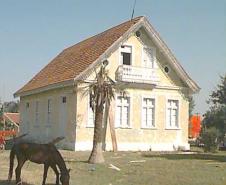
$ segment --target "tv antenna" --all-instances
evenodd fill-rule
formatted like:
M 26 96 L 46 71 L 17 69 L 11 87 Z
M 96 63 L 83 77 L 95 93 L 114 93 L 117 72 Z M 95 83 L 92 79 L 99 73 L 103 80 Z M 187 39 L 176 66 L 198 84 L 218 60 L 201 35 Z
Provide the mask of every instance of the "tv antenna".
M 136 4 L 136 0 L 134 0 L 134 3 L 132 12 L 131 21 L 133 19 L 135 8 Z

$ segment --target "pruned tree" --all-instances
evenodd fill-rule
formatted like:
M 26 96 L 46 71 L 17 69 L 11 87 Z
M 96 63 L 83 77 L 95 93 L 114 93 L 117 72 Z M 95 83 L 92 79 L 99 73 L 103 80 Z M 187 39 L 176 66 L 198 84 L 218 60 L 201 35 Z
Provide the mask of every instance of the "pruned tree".
M 108 72 L 106 68 L 108 61 L 104 61 L 98 72 L 96 72 L 96 76 L 94 81 L 89 83 L 87 91 L 90 97 L 90 107 L 91 107 L 93 111 L 95 116 L 94 121 L 94 127 L 93 146 L 92 151 L 89 157 L 88 162 L 91 163 L 103 163 L 104 159 L 102 151 L 103 131 L 103 125 L 104 107 L 109 107 L 111 102 L 113 98 L 114 100 L 114 94 L 116 87 L 116 85 L 114 81 L 108 76 Z

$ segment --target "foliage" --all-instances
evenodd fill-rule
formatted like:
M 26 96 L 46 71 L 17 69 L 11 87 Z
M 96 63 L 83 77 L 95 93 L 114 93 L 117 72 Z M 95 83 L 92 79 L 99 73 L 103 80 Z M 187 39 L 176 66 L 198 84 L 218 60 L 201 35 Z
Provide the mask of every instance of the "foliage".
M 202 137 L 201 141 L 204 145 L 204 152 L 216 152 L 218 144 L 218 130 L 214 127 L 210 127 L 212 128 L 205 129 L 201 134 L 201 139 Z
M 219 137 L 220 141 L 224 136 L 226 131 L 226 107 L 222 107 L 216 108 L 212 107 L 211 109 L 206 112 L 204 116 L 205 116 L 202 123 L 206 128 L 215 127 L 219 132 Z
M 16 101 L 12 101 L 8 102 L 5 102 L 4 105 L 4 112 L 8 112 L 15 113 L 19 112 L 19 101 L 15 102 Z
M 217 89 L 215 91 L 214 90 L 210 96 L 209 103 L 213 105 L 213 106 L 222 107 L 222 106 L 225 107 L 226 105 L 226 73 L 225 76 L 220 76 L 221 82 L 221 83 L 217 85 Z
M 108 70 L 107 72 L 105 66 L 101 66 L 100 70 L 97 74 L 96 72 L 96 78 L 94 82 L 90 83 L 88 89 L 90 97 L 90 106 L 95 113 L 95 109 L 96 105 L 101 106 L 99 105 L 103 105 L 106 103 L 109 105 L 111 101 L 114 97 L 114 89 L 115 83 L 108 75 Z
M 194 111 L 195 104 L 194 100 L 192 96 L 189 96 L 188 100 L 189 102 L 189 117 L 193 116 L 192 115 L 193 109 Z
M 210 95 L 208 102 L 210 105 L 210 109 L 204 114 L 204 118 L 202 124 L 203 124 L 203 128 L 208 128 L 215 127 L 218 131 L 218 140 L 222 140 L 223 139 L 226 132 L 226 75 L 223 77 L 224 76 L 220 76 L 221 81 L 219 85 L 218 83 L 216 90 L 213 91 Z

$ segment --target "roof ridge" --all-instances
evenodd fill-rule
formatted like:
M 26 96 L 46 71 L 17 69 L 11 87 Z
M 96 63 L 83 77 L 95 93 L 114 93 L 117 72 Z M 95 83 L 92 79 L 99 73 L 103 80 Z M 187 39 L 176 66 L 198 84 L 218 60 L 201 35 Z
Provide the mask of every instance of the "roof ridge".
M 133 19 L 125 21 L 102 32 L 92 36 L 73 45 L 64 49 L 43 68 L 29 81 L 20 89 L 14 94 L 15 97 L 19 96 L 26 91 L 28 95 L 31 90 L 42 88 L 47 86 L 74 79 L 75 77 L 79 75 L 89 66 L 94 62 L 113 44 L 135 25 L 142 20 L 146 16 L 138 16 Z
M 83 40 L 79 41 L 79 42 L 64 49 L 61 53 L 64 51 L 69 50 L 70 48 L 82 43 L 86 41 L 95 37 L 99 37 L 98 36 L 103 34 L 111 30 L 111 29 L 115 29 L 117 27 L 123 26 L 122 25 L 127 23 L 131 21 L 136 21 L 144 17 L 145 16 L 139 16 L 137 17 L 136 17 L 130 20 L 125 21 L 115 26 L 113 26 L 104 31 L 91 36 Z

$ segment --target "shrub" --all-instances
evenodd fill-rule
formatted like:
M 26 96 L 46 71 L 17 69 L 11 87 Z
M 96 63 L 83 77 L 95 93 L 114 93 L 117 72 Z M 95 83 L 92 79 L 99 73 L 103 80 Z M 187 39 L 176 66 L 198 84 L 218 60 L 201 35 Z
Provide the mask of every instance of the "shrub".
M 212 127 L 212 128 L 205 129 L 205 131 L 203 131 L 201 138 L 202 138 L 201 140 L 204 145 L 203 148 L 204 148 L 204 152 L 216 152 L 218 144 L 217 137 L 218 139 L 218 132 L 216 128 Z

